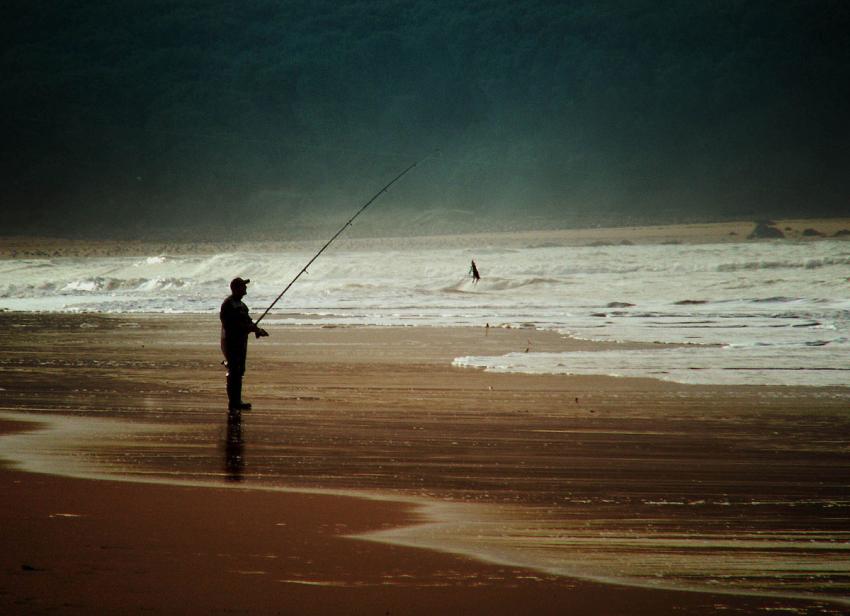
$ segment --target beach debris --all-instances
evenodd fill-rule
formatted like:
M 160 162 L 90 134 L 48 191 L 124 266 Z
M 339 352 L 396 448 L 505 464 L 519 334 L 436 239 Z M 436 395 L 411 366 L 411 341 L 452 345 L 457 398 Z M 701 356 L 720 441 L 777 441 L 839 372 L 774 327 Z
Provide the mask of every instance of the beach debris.
M 747 237 L 747 239 L 780 239 L 785 237 L 785 234 L 779 229 L 774 226 L 776 224 L 772 221 L 758 221 L 754 229 Z

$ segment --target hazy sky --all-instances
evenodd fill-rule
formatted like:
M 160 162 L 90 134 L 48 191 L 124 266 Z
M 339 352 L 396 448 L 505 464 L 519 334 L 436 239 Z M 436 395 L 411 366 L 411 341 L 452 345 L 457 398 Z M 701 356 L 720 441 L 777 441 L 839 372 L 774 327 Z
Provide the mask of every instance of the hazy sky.
M 6 0 L 0 12 L 2 159 L 2 232 L 147 237 L 299 236 L 325 232 L 411 162 L 440 149 L 402 181 L 363 222 L 366 229 L 419 233 L 471 227 L 515 227 L 850 213 L 850 3 L 843 1 L 542 1 L 253 1 L 239 2 L 126 0 L 113 2 Z

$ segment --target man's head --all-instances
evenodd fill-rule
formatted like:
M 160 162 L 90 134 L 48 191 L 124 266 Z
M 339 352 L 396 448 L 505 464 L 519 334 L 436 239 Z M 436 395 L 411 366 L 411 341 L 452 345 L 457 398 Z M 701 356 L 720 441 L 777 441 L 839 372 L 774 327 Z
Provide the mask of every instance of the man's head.
M 240 277 L 235 277 L 230 283 L 230 288 L 232 293 L 235 297 L 240 298 L 246 295 L 247 291 L 247 285 L 250 281 L 250 279 L 244 279 Z

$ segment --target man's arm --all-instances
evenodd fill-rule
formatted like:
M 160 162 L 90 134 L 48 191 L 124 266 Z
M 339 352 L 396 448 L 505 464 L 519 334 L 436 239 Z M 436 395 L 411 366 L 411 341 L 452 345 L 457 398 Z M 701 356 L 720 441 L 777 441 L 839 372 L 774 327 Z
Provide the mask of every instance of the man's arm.
M 242 301 L 233 303 L 227 301 L 222 307 L 221 316 L 221 320 L 225 330 L 235 332 L 241 330 L 244 334 L 253 333 L 258 337 L 269 336 L 265 329 L 258 327 L 250 317 L 248 309 Z
M 246 325 L 247 332 L 252 332 L 255 334 L 256 338 L 265 337 L 269 335 L 267 331 L 257 326 L 251 318 L 246 310 L 244 314 L 245 315 Z

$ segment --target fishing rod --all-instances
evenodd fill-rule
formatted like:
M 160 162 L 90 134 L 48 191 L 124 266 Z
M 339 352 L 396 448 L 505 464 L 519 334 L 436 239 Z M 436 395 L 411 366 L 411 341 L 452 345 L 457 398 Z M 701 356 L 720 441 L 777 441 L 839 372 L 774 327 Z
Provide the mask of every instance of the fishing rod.
M 428 156 L 411 164 L 388 183 L 361 207 L 324 245 L 307 263 L 283 290 L 255 322 L 255 324 L 259 324 L 260 322 L 298 279 L 305 273 L 313 262 L 344 232 L 347 227 L 351 226 L 354 220 L 370 205 L 382 194 L 389 189 L 392 185 L 420 163 Z

